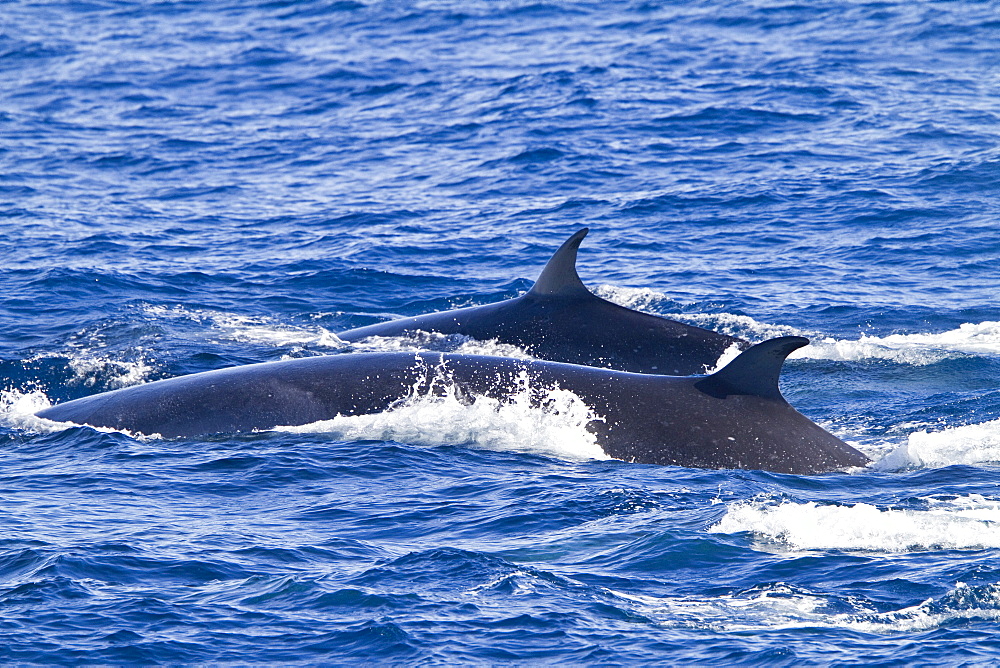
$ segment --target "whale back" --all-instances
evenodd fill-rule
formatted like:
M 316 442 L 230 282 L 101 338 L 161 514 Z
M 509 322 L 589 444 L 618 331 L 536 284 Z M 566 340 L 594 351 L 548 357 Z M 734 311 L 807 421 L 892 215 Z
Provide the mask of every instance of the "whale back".
M 518 346 L 537 358 L 553 361 L 594 366 L 638 373 L 685 375 L 698 374 L 713 366 L 731 346 L 746 347 L 748 343 L 741 339 L 624 307 L 601 298 L 589 291 L 580 279 L 576 268 L 577 252 L 589 230 L 583 227 L 567 239 L 548 261 L 531 290 L 519 297 L 498 302 L 398 319 L 341 332 L 339 337 L 350 342 L 373 336 L 402 336 L 420 331 L 466 336 L 483 341 L 493 340 Z

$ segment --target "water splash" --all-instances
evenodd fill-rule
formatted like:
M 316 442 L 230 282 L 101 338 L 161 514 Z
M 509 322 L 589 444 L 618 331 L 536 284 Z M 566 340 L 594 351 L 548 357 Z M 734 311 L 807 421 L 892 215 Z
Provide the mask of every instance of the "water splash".
M 410 395 L 390 410 L 369 415 L 341 416 L 301 426 L 279 427 L 282 431 L 302 433 L 324 432 L 345 440 L 383 440 L 430 446 L 443 444 L 468 445 L 485 449 L 530 452 L 574 460 L 608 458 L 586 425 L 601 418 L 574 393 L 557 387 L 533 386 L 525 372 L 518 377 L 516 390 L 506 399 L 500 400 L 489 397 L 470 395 L 453 383 L 445 368 L 437 367 L 429 381 L 419 380 L 411 390 Z
M 58 423 L 36 417 L 35 413 L 51 406 L 51 400 L 40 390 L 27 390 L 10 389 L 0 391 L 0 424 L 6 427 L 41 433 L 45 433 L 62 430 L 63 426 Z

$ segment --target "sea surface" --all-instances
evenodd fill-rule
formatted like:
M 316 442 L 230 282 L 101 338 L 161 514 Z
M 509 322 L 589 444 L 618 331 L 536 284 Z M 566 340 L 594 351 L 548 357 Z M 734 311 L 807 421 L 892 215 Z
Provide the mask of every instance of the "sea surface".
M 0 664 L 509 664 L 990 665 L 1000 660 L 1000 23 L 995 3 L 964 1 L 521 1 L 449 0 L 236 2 L 0 1 Z M 657 467 L 607 459 L 586 429 L 586 411 L 423 398 L 388 414 L 302 429 L 196 439 L 151 438 L 41 421 L 32 413 L 52 403 L 172 376 L 254 362 L 372 350 L 443 350 L 524 356 L 511 347 L 438 335 L 344 344 L 336 332 L 398 316 L 496 301 L 525 293 L 556 246 L 584 225 L 592 229 L 578 256 L 581 278 L 599 294 L 624 305 L 758 341 L 789 333 L 813 340 L 786 363 L 781 389 L 795 407 L 875 460 L 864 470 L 817 476 Z

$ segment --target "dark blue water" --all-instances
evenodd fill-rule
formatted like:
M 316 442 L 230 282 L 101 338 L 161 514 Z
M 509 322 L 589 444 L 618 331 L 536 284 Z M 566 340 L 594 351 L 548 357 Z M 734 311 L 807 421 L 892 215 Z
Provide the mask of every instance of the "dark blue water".
M 0 663 L 695 663 L 924 665 L 993 663 L 1000 654 L 1000 323 L 1000 116 L 997 9 L 980 2 L 382 2 L 73 2 L 0 2 Z M 424 347 L 519 354 L 493 345 L 436 337 L 342 345 L 333 333 L 391 317 L 504 299 L 525 291 L 557 244 L 583 225 L 593 228 L 580 253 L 580 276 L 601 295 L 633 307 L 757 340 L 795 332 L 815 342 L 787 363 L 782 388 L 794 406 L 877 460 L 865 471 L 813 477 L 633 465 L 601 458 L 571 397 L 553 398 L 564 411 L 425 400 L 395 413 L 304 429 L 200 440 L 162 440 L 40 422 L 30 414 L 49 403 L 179 374 L 285 357 Z

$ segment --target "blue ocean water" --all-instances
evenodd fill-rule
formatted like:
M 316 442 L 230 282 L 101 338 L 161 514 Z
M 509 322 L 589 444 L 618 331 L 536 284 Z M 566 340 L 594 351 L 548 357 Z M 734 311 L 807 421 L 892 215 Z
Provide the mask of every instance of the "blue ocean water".
M 1000 111 L 996 7 L 982 2 L 479 1 L 129 2 L 124 1 L 0 2 L 0 663 L 685 663 L 926 665 L 995 663 L 1000 652 L 1000 312 L 996 299 L 1000 261 Z M 863 471 L 811 477 L 636 465 L 603 458 L 576 412 L 425 401 L 390 415 L 310 429 L 204 439 L 166 440 L 46 424 L 30 416 L 49 403 L 184 373 L 296 356 L 423 348 L 518 354 L 493 344 L 432 337 L 344 345 L 335 332 L 393 317 L 510 298 L 525 291 L 557 244 L 583 225 L 592 229 L 580 253 L 580 276 L 601 295 L 625 305 L 753 339 L 796 332 L 814 341 L 787 363 L 782 388 L 793 405 L 876 460 Z

